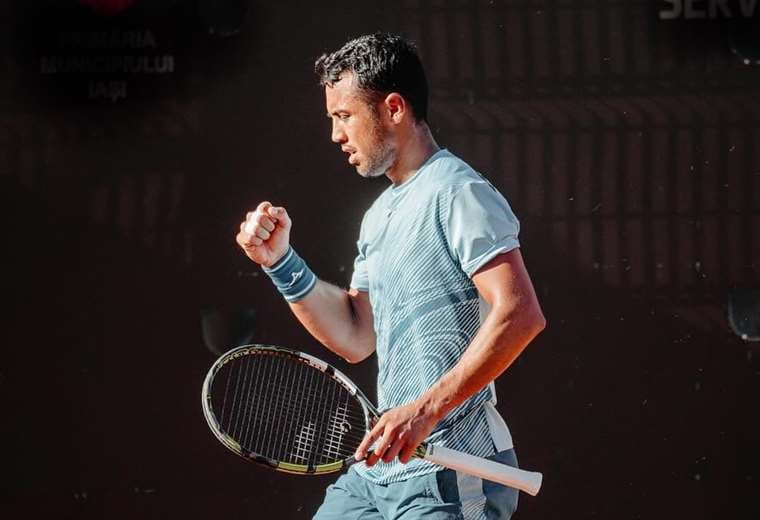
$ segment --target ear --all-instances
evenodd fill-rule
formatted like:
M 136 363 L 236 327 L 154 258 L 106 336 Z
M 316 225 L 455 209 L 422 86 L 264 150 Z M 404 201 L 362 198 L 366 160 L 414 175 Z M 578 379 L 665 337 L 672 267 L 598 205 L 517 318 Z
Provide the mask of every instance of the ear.
M 397 124 L 403 121 L 407 114 L 408 107 L 405 99 L 399 93 L 392 92 L 386 96 L 383 104 L 385 110 L 392 122 Z

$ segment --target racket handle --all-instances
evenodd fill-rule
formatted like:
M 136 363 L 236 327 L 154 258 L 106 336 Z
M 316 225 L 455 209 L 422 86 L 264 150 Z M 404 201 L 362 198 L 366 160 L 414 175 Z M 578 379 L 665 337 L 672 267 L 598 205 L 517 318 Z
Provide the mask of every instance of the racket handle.
M 518 489 L 534 497 L 538 492 L 542 482 L 542 474 L 519 469 L 514 467 L 440 446 L 429 444 L 426 448 L 424 459 L 442 466 L 487 480 Z

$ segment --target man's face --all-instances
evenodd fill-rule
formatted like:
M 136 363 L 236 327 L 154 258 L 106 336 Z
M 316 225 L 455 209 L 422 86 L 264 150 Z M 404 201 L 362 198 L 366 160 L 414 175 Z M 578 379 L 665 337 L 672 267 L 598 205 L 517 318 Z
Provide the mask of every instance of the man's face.
M 353 73 L 344 72 L 340 80 L 331 86 L 325 85 L 327 115 L 332 120 L 332 141 L 340 145 L 342 150 L 348 154 L 348 162 L 355 167 L 358 173 L 365 177 L 375 177 L 385 174 L 394 165 L 396 158 L 396 150 L 388 128 L 383 123 L 380 115 L 361 94 L 356 85 Z

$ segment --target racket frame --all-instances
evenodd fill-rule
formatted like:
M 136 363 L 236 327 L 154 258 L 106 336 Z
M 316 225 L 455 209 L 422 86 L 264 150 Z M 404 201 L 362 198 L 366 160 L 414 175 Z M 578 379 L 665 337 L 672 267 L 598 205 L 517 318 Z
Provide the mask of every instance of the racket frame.
M 203 383 L 201 397 L 203 412 L 209 427 L 217 439 L 231 451 L 244 459 L 284 473 L 303 475 L 325 474 L 337 472 L 350 465 L 357 462 L 352 456 L 340 461 L 317 465 L 297 464 L 280 461 L 246 450 L 234 439 L 222 431 L 212 408 L 210 390 L 215 376 L 221 368 L 231 361 L 249 355 L 255 355 L 254 352 L 266 355 L 281 355 L 306 364 L 322 372 L 339 384 L 353 396 L 363 409 L 365 424 L 365 433 L 369 430 L 372 421 L 380 415 L 371 402 L 350 379 L 334 367 L 322 360 L 303 352 L 270 345 L 252 344 L 234 348 L 218 358 L 208 371 Z

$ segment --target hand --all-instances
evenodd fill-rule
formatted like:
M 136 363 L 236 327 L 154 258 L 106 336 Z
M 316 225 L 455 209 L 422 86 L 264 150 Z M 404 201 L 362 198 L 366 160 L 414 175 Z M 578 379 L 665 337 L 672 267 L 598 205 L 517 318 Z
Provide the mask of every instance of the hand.
M 411 459 L 416 449 L 432 431 L 441 418 L 426 405 L 418 400 L 402 406 L 389 410 L 381 416 L 356 450 L 355 457 L 358 461 L 366 458 L 366 465 L 371 467 L 380 459 L 388 463 L 398 456 L 400 461 L 405 464 Z M 367 458 L 367 452 L 376 439 L 380 439 L 372 453 Z
M 256 211 L 247 213 L 245 221 L 240 224 L 240 230 L 236 237 L 236 241 L 250 259 L 255 262 L 269 268 L 286 254 L 289 244 L 289 235 L 292 223 L 284 207 L 274 207 L 270 202 L 266 201 L 259 204 Z

